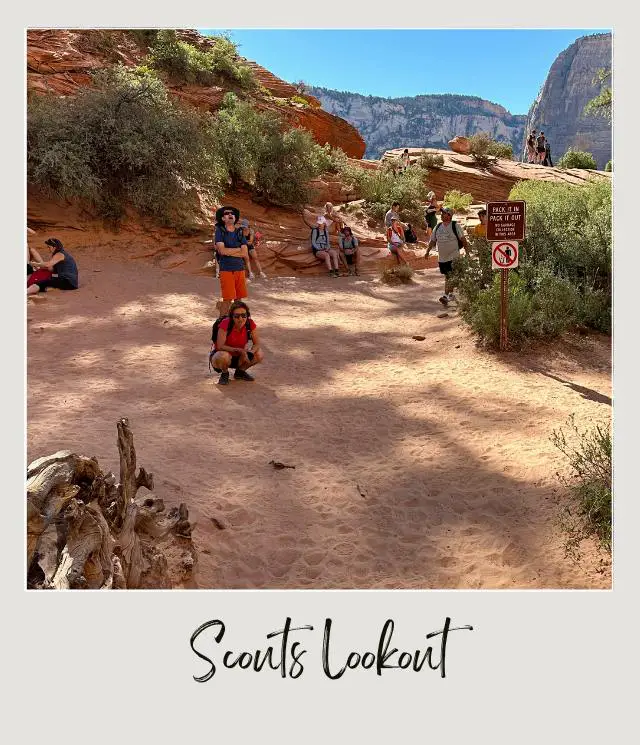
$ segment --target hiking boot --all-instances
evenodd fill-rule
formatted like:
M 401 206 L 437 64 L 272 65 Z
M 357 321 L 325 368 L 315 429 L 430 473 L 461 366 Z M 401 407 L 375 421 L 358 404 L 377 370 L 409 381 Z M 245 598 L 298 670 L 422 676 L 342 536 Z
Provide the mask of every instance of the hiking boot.
M 234 374 L 234 379 L 247 381 L 251 382 L 255 380 L 253 376 L 246 371 L 237 368 Z
M 225 371 L 221 373 L 221 374 L 218 381 L 218 385 L 225 385 L 229 384 L 230 380 L 229 379 L 229 371 Z
M 448 297 L 447 295 L 443 295 L 439 298 L 439 302 L 445 306 L 449 305 L 448 304 Z
M 355 276 L 359 276 L 359 272 L 357 268 L 354 269 L 354 274 Z
M 330 277 L 334 277 L 337 276 L 334 272 L 334 271 L 332 268 L 328 273 Z

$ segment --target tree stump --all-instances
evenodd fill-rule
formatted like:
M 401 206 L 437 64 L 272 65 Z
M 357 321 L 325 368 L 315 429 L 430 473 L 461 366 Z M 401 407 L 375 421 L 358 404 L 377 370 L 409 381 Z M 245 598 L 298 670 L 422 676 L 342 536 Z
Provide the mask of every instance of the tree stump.
M 192 586 L 196 559 L 187 507 L 182 504 L 167 511 L 163 501 L 153 494 L 153 475 L 141 468 L 136 472 L 136 453 L 128 420 L 122 417 L 117 423 L 117 439 L 120 458 L 120 482 L 116 483 L 115 475 L 101 471 L 97 460 L 64 450 L 32 462 L 27 469 L 27 587 L 31 589 L 82 589 L 170 588 Z M 142 486 L 148 491 L 144 495 L 136 494 Z

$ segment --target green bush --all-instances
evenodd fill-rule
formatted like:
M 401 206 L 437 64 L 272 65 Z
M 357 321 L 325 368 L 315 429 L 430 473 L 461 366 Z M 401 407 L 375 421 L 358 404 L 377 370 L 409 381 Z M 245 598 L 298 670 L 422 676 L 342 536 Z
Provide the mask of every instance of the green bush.
M 158 32 L 150 47 L 150 52 L 147 62 L 149 66 L 165 72 L 176 80 L 208 86 L 213 85 L 220 76 L 237 83 L 240 87 L 248 88 L 256 84 L 252 70 L 240 61 L 235 43 L 225 37 L 215 37 L 213 46 L 205 50 L 179 39 L 175 31 L 165 29 Z
M 605 166 L 605 172 L 612 172 L 613 168 L 612 164 L 612 160 L 609 160 Z
M 440 154 L 423 152 L 418 159 L 417 164 L 427 172 L 430 168 L 435 169 L 441 168 L 444 164 L 444 157 Z
M 562 482 L 570 488 L 570 502 L 562 508 L 561 525 L 567 534 L 565 549 L 568 555 L 579 558 L 580 553 L 579 548 L 582 540 L 593 535 L 606 550 L 610 550 L 612 542 L 612 449 L 610 425 L 597 425 L 589 430 L 580 431 L 575 423 L 573 414 L 568 420 L 569 436 L 561 429 L 553 432 L 551 439 L 554 445 L 568 458 L 572 471 L 571 478 L 561 477 Z
M 291 96 L 290 100 L 294 103 L 300 104 L 304 106 L 308 108 L 309 104 L 308 100 L 300 96 Z
M 469 137 L 470 147 L 470 153 L 481 167 L 488 167 L 496 158 L 513 159 L 513 148 L 509 143 L 496 141 L 486 132 L 479 132 Z
M 567 169 L 567 168 L 588 169 L 597 169 L 597 164 L 591 153 L 574 150 L 571 147 L 560 159 L 556 164 L 557 167 Z
M 94 205 L 99 214 L 116 219 L 123 215 L 127 204 L 146 214 L 171 221 L 188 204 L 189 194 L 193 187 L 218 197 L 225 177 L 223 167 L 215 153 L 209 118 L 181 107 L 170 99 L 162 82 L 147 71 L 120 65 L 94 74 L 94 88 L 87 88 L 74 97 L 33 96 L 28 101 L 27 137 L 27 181 L 65 198 L 77 198 Z
M 509 334 L 511 346 L 517 347 L 533 339 L 556 336 L 573 327 L 583 326 L 607 333 L 611 331 L 611 185 L 597 180 L 582 186 L 529 181 L 518 184 L 510 192 L 510 199 L 525 200 L 527 204 L 527 238 L 520 243 L 519 269 L 510 271 L 509 306 Z M 458 287 L 461 315 L 484 342 L 495 347 L 499 341 L 499 317 L 500 297 L 499 274 L 491 269 L 491 246 L 487 239 L 470 237 L 470 248 L 466 256 L 459 259 L 454 266 L 453 282 Z
M 473 203 L 473 196 L 469 193 L 463 193 L 458 190 L 450 190 L 444 194 L 443 205 L 450 207 L 456 212 L 465 212 L 469 206 Z

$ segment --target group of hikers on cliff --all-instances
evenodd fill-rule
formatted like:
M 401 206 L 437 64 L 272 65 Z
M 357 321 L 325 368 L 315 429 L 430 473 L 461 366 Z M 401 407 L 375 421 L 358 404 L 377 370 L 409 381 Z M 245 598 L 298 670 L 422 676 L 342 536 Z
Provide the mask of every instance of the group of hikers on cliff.
M 547 166 L 553 166 L 551 158 L 551 151 L 550 144 L 543 132 L 537 133 L 535 129 L 532 129 L 528 136 L 526 141 L 527 155 L 527 162 L 530 164 L 535 164 Z

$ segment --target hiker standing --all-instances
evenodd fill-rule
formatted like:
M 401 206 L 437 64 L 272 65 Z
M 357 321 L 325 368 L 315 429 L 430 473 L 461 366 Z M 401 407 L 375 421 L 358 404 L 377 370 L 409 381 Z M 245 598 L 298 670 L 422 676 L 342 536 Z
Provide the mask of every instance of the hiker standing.
M 461 226 L 452 219 L 454 212 L 451 207 L 442 207 L 440 212 L 442 221 L 435 229 L 428 245 L 428 252 L 434 245 L 437 246 L 439 271 L 445 278 L 444 294 L 438 299 L 445 307 L 451 301 L 457 300 L 453 293 L 453 285 L 451 277 L 455 260 L 459 257 L 461 247 L 468 248 L 468 243 Z
M 534 164 L 536 161 L 536 130 L 532 129 L 528 137 L 526 142 L 527 152 L 527 160 L 529 164 Z
M 392 217 L 391 224 L 387 229 L 387 245 L 389 250 L 394 256 L 398 265 L 403 264 L 408 265 L 407 260 L 401 255 L 400 251 L 405 242 L 405 237 L 404 230 L 402 225 L 397 217 Z
M 258 242 L 256 233 L 250 226 L 249 221 L 245 218 L 240 221 L 240 227 L 242 228 L 242 232 L 247 241 L 248 254 L 250 259 L 254 263 L 261 278 L 266 279 L 266 275 L 262 270 L 257 254 L 256 247 Z M 251 270 L 251 264 L 249 260 L 247 267 L 249 275 L 249 280 L 253 280 L 255 276 Z
M 313 253 L 315 257 L 325 262 L 330 277 L 339 277 L 339 265 L 338 252 L 331 248 L 329 234 L 326 226 L 327 222 L 325 217 L 321 215 L 317 218 L 316 225 L 311 232 L 311 244 Z
M 226 315 L 233 300 L 240 300 L 248 296 L 245 274 L 245 268 L 248 264 L 249 259 L 246 239 L 241 228 L 236 228 L 236 223 L 240 216 L 240 211 L 236 207 L 225 206 L 216 210 L 215 248 L 217 255 L 222 301 L 219 306 L 220 315 Z
M 425 213 L 425 219 L 427 226 L 427 242 L 431 237 L 432 233 L 438 223 L 437 216 L 438 205 L 435 193 L 431 190 L 427 196 L 428 202 Z
M 550 144 L 547 139 L 545 143 L 545 155 L 543 165 L 551 167 L 553 167 L 553 165 L 551 157 L 551 151 Z
M 358 247 L 359 247 L 358 239 L 354 236 L 350 227 L 345 226 L 339 236 L 339 245 L 341 254 L 344 259 L 349 275 L 359 275 L 359 264 L 360 264 Z
M 65 290 L 73 290 L 78 288 L 78 269 L 75 260 L 58 239 L 50 238 L 45 241 L 45 245 L 49 246 L 51 250 L 51 259 L 47 261 L 39 261 L 32 259 L 31 264 L 34 269 L 43 269 L 52 272 L 50 276 L 44 276 L 31 284 L 27 288 L 27 295 L 34 295 L 40 292 L 44 292 L 50 287 Z
M 210 355 L 210 363 L 215 371 L 221 373 L 217 384 L 224 385 L 229 384 L 229 368 L 235 368 L 234 379 L 251 382 L 255 379 L 248 373 L 247 369 L 263 361 L 259 338 L 255 322 L 251 318 L 248 305 L 241 301 L 234 301 L 229 310 L 229 316 L 218 321 L 217 332 Z
M 402 172 L 405 172 L 411 164 L 409 152 L 407 148 L 405 148 L 402 154 L 401 159 L 401 168 Z
M 537 164 L 543 164 L 546 149 L 545 146 L 546 139 L 542 130 L 536 139 L 536 144 Z
M 478 213 L 478 217 L 481 222 L 473 228 L 473 236 L 476 237 L 486 238 L 487 218 L 487 209 L 480 209 Z

